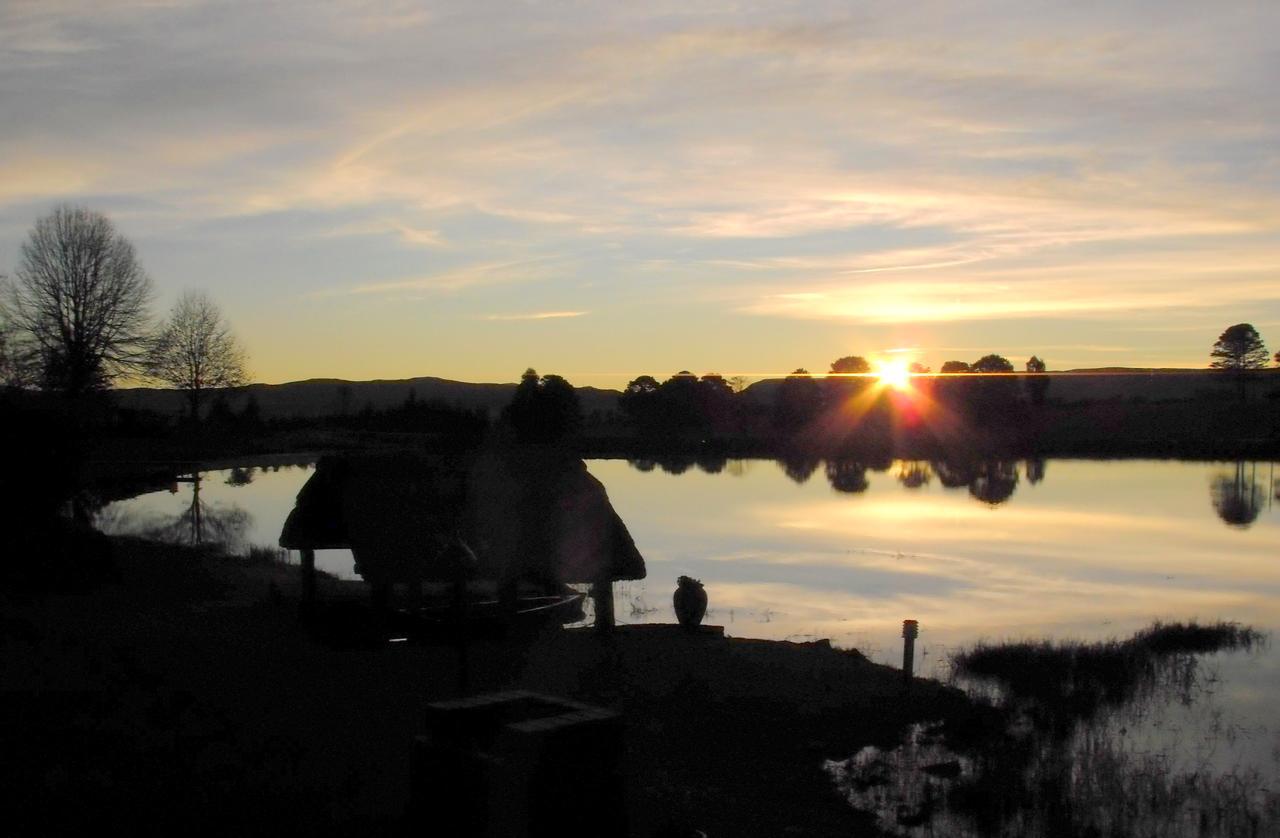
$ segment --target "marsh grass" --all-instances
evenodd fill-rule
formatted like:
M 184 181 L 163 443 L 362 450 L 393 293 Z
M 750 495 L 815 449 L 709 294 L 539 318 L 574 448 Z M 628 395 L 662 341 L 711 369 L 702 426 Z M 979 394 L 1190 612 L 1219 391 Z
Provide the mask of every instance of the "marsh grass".
M 855 806 L 877 811 L 882 829 L 892 834 L 1071 836 L 1267 836 L 1280 834 L 1280 793 L 1265 769 L 1215 761 L 1215 753 L 1243 732 L 1212 705 L 1217 676 L 1204 670 L 1198 656 L 1220 651 L 1249 650 L 1267 641 L 1262 633 L 1234 623 L 1190 623 L 1157 623 L 1128 639 L 1097 643 L 1037 641 L 978 645 L 953 657 L 954 675 L 974 685 L 993 684 L 1002 724 L 967 730 L 948 724 L 944 737 L 917 737 L 891 752 L 867 751 L 830 769 Z M 949 781 L 930 774 L 925 762 L 960 766 Z M 1188 726 L 1166 714 L 1195 707 L 1204 713 Z
M 993 681 L 1005 689 L 1013 699 L 1031 702 L 1043 711 L 1065 721 L 1092 717 L 1101 707 L 1119 706 L 1158 686 L 1185 683 L 1196 674 L 1195 662 L 1189 656 L 1228 650 L 1248 649 L 1263 642 L 1265 637 L 1254 629 L 1227 622 L 1207 623 L 1155 623 L 1129 639 L 1090 643 L 1075 641 L 1026 641 L 995 645 L 980 644 L 953 657 L 953 665 L 956 676 Z
M 288 552 L 282 548 L 270 545 L 249 545 L 243 556 L 244 563 L 252 565 L 292 565 Z

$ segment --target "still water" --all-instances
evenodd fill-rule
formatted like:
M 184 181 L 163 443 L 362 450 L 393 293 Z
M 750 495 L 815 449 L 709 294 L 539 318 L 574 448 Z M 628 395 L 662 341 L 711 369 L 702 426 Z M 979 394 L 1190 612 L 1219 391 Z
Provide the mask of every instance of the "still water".
M 896 461 L 876 469 L 849 462 L 747 460 L 709 463 L 594 460 L 587 465 L 604 486 L 647 562 L 647 580 L 616 584 L 618 622 L 672 622 L 671 595 L 681 574 L 702 579 L 709 595 L 708 623 L 722 624 L 732 636 L 800 640 L 826 638 L 886 663 L 900 663 L 902 619 L 918 620 L 917 673 L 945 677 L 950 653 L 978 641 L 1037 638 L 1125 639 L 1155 621 L 1236 621 L 1270 633 L 1280 624 L 1280 504 L 1275 463 L 1079 460 L 1025 461 L 962 465 Z M 1204 656 L 1196 699 L 1144 711 L 1144 728 L 1127 735 L 1160 737 L 1175 763 L 1231 771 L 1244 767 L 1280 780 L 1280 728 L 1274 702 L 1280 694 L 1280 654 L 1265 644 L 1262 649 Z M 100 517 L 105 529 L 191 534 L 197 507 L 204 537 L 227 541 L 236 549 L 274 544 L 298 490 L 312 472 L 306 464 L 204 472 L 197 505 L 192 482 L 107 506 Z M 354 579 L 349 551 L 321 551 L 316 564 L 335 575 Z

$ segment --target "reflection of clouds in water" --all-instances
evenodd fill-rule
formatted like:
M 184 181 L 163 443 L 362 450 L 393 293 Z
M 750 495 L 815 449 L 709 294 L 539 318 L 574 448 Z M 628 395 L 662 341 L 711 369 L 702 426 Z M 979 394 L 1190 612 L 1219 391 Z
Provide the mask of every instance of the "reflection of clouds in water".
M 1274 540 L 1241 541 L 1225 551 L 1218 530 L 1207 530 L 1203 521 L 1181 516 L 1162 515 L 1156 508 L 1139 511 L 1076 509 L 1039 503 L 993 510 L 973 504 L 920 504 L 909 496 L 868 497 L 855 507 L 838 500 L 797 501 L 755 505 L 750 509 L 750 520 L 761 522 L 765 541 L 781 549 L 831 543 L 832 539 L 852 545 L 870 545 L 897 553 L 896 545 L 954 549 L 958 552 L 1055 562 L 1066 571 L 1093 568 L 1119 574 L 1145 570 L 1155 573 L 1201 575 L 1212 565 L 1216 576 L 1224 562 L 1267 579 L 1274 579 L 1273 568 L 1265 559 L 1275 548 Z M 785 539 L 776 536 L 781 531 L 789 533 Z
M 809 632 L 816 624 L 833 636 L 847 636 L 849 627 L 876 633 L 891 647 L 902 618 L 927 619 L 927 641 L 954 643 L 978 637 L 1080 632 L 1088 636 L 1140 626 L 1159 616 L 1219 616 L 1268 622 L 1277 593 L 1275 530 L 1256 526 L 1246 540 L 1233 536 L 1203 504 L 1204 463 L 1055 461 L 1051 481 L 1044 462 L 928 463 L 930 472 L 940 468 L 964 495 L 946 489 L 940 480 L 901 479 L 926 464 L 900 461 L 884 478 L 865 474 L 871 487 L 856 496 L 834 495 L 822 484 L 794 485 L 778 473 L 798 463 L 776 463 L 758 479 L 707 483 L 619 469 L 607 463 L 592 463 L 650 562 L 649 590 L 659 591 L 679 573 L 690 573 L 706 581 L 712 603 L 728 609 L 785 611 L 788 616 L 738 632 L 773 637 Z M 980 478 L 1010 481 L 1021 471 L 1036 490 L 994 507 L 969 497 L 971 483 Z

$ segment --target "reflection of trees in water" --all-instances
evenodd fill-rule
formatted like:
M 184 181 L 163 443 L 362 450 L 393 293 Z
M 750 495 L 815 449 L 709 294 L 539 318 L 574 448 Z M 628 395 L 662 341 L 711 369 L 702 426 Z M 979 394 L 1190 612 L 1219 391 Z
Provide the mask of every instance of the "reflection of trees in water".
M 699 469 L 708 474 L 717 474 L 723 471 L 726 467 L 728 460 L 724 454 L 706 452 L 697 455 L 696 461 Z
M 969 485 L 969 492 L 972 497 L 990 505 L 997 505 L 1006 501 L 1012 496 L 1017 486 L 1019 478 L 1016 461 L 990 460 L 979 464 L 977 471 Z
M 932 470 L 937 476 L 941 485 L 945 488 L 951 489 L 966 488 L 974 478 L 974 470 L 971 463 L 963 461 L 956 461 L 938 460 L 931 463 Z
M 176 515 L 162 515 L 138 520 L 119 510 L 98 515 L 95 524 L 101 531 L 112 534 L 130 534 L 174 544 L 219 545 L 229 552 L 238 553 L 246 547 L 246 537 L 253 521 L 251 514 L 240 506 L 207 503 L 201 496 L 201 476 L 183 480 L 192 484 L 192 500 Z
M 227 479 L 225 481 L 226 485 L 233 486 L 241 486 L 250 485 L 253 481 L 256 469 L 252 466 L 244 467 L 237 466 L 230 469 Z
M 1015 460 L 953 461 L 940 460 L 930 463 L 942 486 L 951 489 L 967 488 L 973 498 L 993 506 L 1007 501 L 1014 493 L 1019 481 L 1018 465 Z M 1043 479 L 1044 469 L 1042 464 L 1038 469 L 1039 479 Z
M 1248 528 L 1259 516 L 1264 498 L 1264 493 L 1261 487 L 1256 481 L 1256 463 L 1247 464 L 1241 461 L 1236 463 L 1232 474 L 1220 474 L 1212 479 L 1210 489 L 1212 503 L 1219 517 L 1230 526 Z
M 927 484 L 932 480 L 933 473 L 928 462 L 924 461 L 902 461 L 897 479 L 903 486 L 909 489 L 917 489 Z
M 635 459 L 628 459 L 628 464 L 639 471 L 646 473 L 654 470 L 657 464 L 654 460 L 645 458 L 637 458 Z
M 838 492 L 847 493 L 860 493 L 866 491 L 869 485 L 866 475 L 867 467 L 861 462 L 845 459 L 835 459 L 826 461 L 826 476 L 832 488 Z
M 1046 459 L 1038 458 L 1031 458 L 1024 461 L 1024 469 L 1028 482 L 1034 485 L 1044 480 L 1047 467 Z
M 658 458 L 657 463 L 659 467 L 665 472 L 674 475 L 679 475 L 689 470 L 695 463 L 695 458 L 687 455 L 672 455 Z
M 797 484 L 804 484 L 812 475 L 821 463 L 819 458 L 800 454 L 785 456 L 778 461 L 787 477 Z

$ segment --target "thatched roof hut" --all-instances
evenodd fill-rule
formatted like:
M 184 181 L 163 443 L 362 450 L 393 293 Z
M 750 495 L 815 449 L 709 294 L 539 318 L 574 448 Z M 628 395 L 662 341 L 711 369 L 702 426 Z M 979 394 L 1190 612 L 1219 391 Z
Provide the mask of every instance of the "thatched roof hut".
M 282 547 L 306 551 L 350 547 L 363 577 L 371 583 L 450 581 L 456 573 L 446 558 L 448 546 L 462 540 L 478 559 L 473 575 L 500 582 L 585 583 L 644 578 L 645 564 L 622 520 L 613 509 L 602 484 L 588 473 L 582 460 L 557 451 L 514 447 L 453 455 L 396 452 L 334 456 L 322 459 L 310 480 L 303 487 L 279 537 Z

